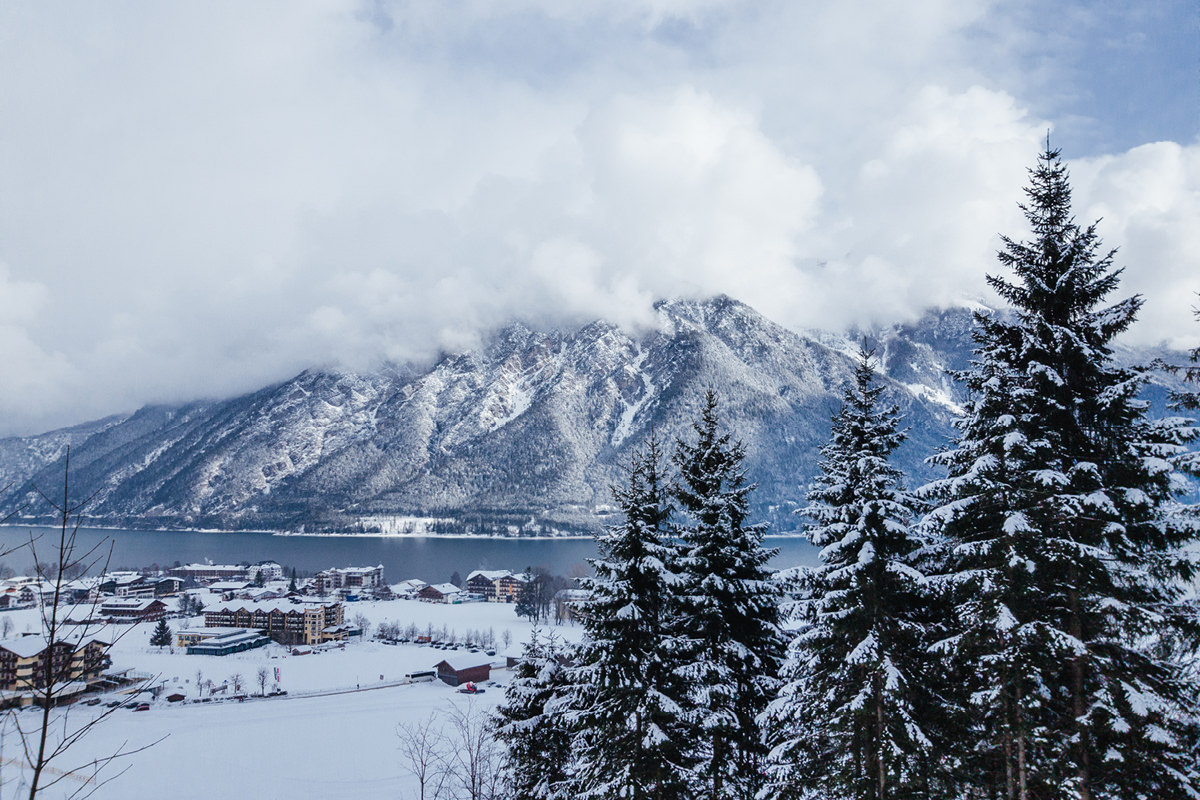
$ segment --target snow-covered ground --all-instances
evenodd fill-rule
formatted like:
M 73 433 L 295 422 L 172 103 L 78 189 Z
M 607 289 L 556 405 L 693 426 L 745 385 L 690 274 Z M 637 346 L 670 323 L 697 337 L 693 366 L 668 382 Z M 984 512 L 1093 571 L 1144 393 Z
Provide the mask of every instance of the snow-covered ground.
M 374 627 L 383 622 L 415 623 L 419 629 L 448 627 L 461 638 L 469 631 L 493 631 L 498 645 L 496 657 L 411 644 L 389 645 L 373 641 L 352 641 L 344 647 L 297 656 L 277 644 L 227 657 L 193 656 L 148 645 L 153 623 L 110 628 L 124 634 L 111 649 L 113 668 L 151 673 L 171 688 L 157 700 L 141 695 L 152 707 L 146 712 L 118 709 L 69 750 L 60 767 L 76 766 L 124 747 L 154 746 L 126 760 L 127 771 L 91 795 L 96 798 L 169 796 L 177 799 L 227 797 L 281 798 L 414 797 L 416 786 L 398 749 L 397 724 L 444 716 L 453 703 L 470 703 L 487 712 L 500 700 L 509 671 L 494 668 L 486 693 L 470 698 L 439 682 L 397 685 L 407 673 L 430 669 L 442 659 L 465 666 L 482 661 L 503 665 L 505 652 L 519 653 L 533 626 L 516 616 L 513 605 L 483 603 L 442 605 L 402 601 L 347 603 L 347 621 L 362 613 Z M 196 704 L 196 672 L 219 685 L 239 673 L 244 683 L 242 693 L 258 694 L 258 670 L 265 665 L 270 673 L 269 691 L 273 688 L 276 667 L 287 696 L 238 702 L 219 699 Z M 16 741 L 0 740 L 0 798 L 16 797 L 22 776 L 12 759 L 19 760 Z M 7 611 L 17 633 L 37 625 L 37 610 Z M 64 780 L 46 797 L 64 797 L 81 787 L 78 781 Z M 76 720 L 89 718 L 105 708 L 76 706 L 70 712 Z M 578 626 L 551 626 L 566 639 L 577 640 L 582 633 Z M 170 620 L 172 629 L 203 626 L 202 616 L 189 620 Z M 164 698 L 178 688 L 189 700 L 172 705 Z M 19 711 L 24 725 L 32 724 L 35 712 Z M 501 641 L 507 630 L 513 643 L 505 649 Z M 120 767 L 109 767 L 102 776 L 116 774 Z
M 424 683 L 390 688 L 304 698 L 282 698 L 232 703 L 176 706 L 161 703 L 142 713 L 122 709 L 105 720 L 63 757 L 63 766 L 80 764 L 109 755 L 123 743 L 130 748 L 153 745 L 120 765 L 111 765 L 100 777 L 117 774 L 124 765 L 129 769 L 91 795 L 96 798 L 136 798 L 167 797 L 177 800 L 224 798 L 330 798 L 414 797 L 416 786 L 398 749 L 397 723 L 425 719 L 430 713 L 444 714 L 452 703 L 470 703 L 487 712 L 502 698 L 499 687 L 471 699 L 440 683 Z M 17 769 L 5 765 L 3 797 L 19 796 Z M 46 796 L 65 797 L 82 786 L 79 781 L 64 780 Z
M 344 604 L 347 623 L 360 614 L 370 620 L 372 633 L 380 623 L 415 624 L 422 634 L 432 625 L 438 639 L 444 627 L 462 641 L 468 632 L 491 632 L 496 642 L 496 656 L 489 657 L 483 652 L 472 654 L 466 649 L 440 650 L 421 645 L 388 645 L 380 642 L 351 640 L 343 648 L 315 649 L 308 655 L 291 655 L 290 649 L 273 643 L 264 648 L 226 656 L 187 655 L 177 648 L 174 653 L 149 645 L 152 623 L 118 627 L 123 636 L 112 649 L 113 669 L 129 668 L 157 675 L 190 696 L 194 693 L 195 674 L 199 669 L 205 681 L 212 680 L 219 684 L 239 673 L 249 686 L 261 666 L 280 671 L 279 688 L 290 693 L 349 688 L 399 680 L 407 673 L 428 669 L 443 659 L 457 665 L 459 661 L 505 663 L 505 653 L 518 654 L 532 627 L 529 622 L 516 616 L 513 605 L 489 603 L 448 605 L 399 600 L 387 602 L 361 602 Z M 203 616 L 187 620 L 170 620 L 173 631 L 185 627 L 203 627 Z M 580 627 L 558 626 L 566 637 L 574 639 L 580 635 Z M 507 630 L 511 645 L 506 648 L 502 641 Z

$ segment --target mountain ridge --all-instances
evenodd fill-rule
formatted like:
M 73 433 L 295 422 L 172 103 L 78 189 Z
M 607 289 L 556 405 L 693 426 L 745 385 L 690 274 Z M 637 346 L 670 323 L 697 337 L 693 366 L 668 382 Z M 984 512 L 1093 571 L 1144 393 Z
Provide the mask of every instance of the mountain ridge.
M 946 441 L 961 393 L 945 371 L 965 367 L 970 354 L 971 311 L 960 309 L 932 312 L 916 323 L 872 332 L 793 332 L 736 300 L 721 296 L 702 301 L 670 300 L 657 303 L 658 327 L 632 333 L 598 320 L 574 330 L 538 331 L 517 322 L 495 331 L 477 348 L 443 357 L 431 366 L 391 365 L 369 372 L 313 369 L 237 398 L 143 407 L 135 412 L 36 436 L 0 439 L 0 510 L 21 509 L 21 520 L 36 520 L 37 488 L 61 485 L 64 448 L 70 443 L 72 483 L 92 498 L 87 509 L 92 523 L 129 527 L 365 531 L 388 517 L 432 517 L 446 530 L 495 534 L 587 531 L 604 522 L 611 507 L 609 489 L 652 426 L 668 441 L 687 434 L 705 388 L 717 389 L 724 421 L 746 445 L 748 479 L 760 485 L 752 495 L 755 515 L 780 531 L 796 527 L 793 511 L 803 496 L 861 340 L 877 350 L 888 399 L 901 406 L 911 435 L 898 461 L 917 480 L 930 474 L 922 459 Z

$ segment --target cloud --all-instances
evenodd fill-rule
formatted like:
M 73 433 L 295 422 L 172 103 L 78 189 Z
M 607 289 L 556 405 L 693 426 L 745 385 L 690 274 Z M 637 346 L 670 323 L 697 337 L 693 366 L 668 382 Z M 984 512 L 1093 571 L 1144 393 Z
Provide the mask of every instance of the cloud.
M 1176 347 L 1195 347 L 1200 325 L 1188 324 L 1200 302 L 1200 230 L 1195 222 L 1200 218 L 1200 144 L 1185 146 L 1168 141 L 1142 145 L 1125 153 L 1075 162 L 1073 170 L 1077 219 L 1083 225 L 1099 220 L 1097 229 L 1103 243 L 1118 250 L 1114 263 L 1125 268 L 1121 289 L 1124 294 L 1142 293 L 1146 301 L 1134 336 L 1142 342 L 1165 341 Z
M 51 316 L 51 296 L 46 286 L 32 281 L 13 280 L 6 265 L 0 264 L 0 352 L 4 353 L 5 381 L 4 389 L 6 397 L 19 399 L 24 403 L 34 406 L 51 399 L 62 389 L 77 389 L 77 375 L 63 353 L 44 350 L 34 339 L 41 322 Z
M 983 295 L 1000 232 L 1021 235 L 1020 190 L 1049 122 L 1038 80 L 1027 80 L 1008 51 L 1025 40 L 1020 23 L 991 2 L 848 2 L 815 9 L 791 2 L 461 0 L 445 4 L 365 3 L 153 5 L 130 11 L 93 5 L 64 16 L 42 6 L 0 7 L 0 130 L 0 262 L 0 344 L 7 379 L 0 387 L 0 432 L 38 430 L 141 405 L 251 390 L 310 366 L 427 359 L 477 342 L 482 333 L 515 318 L 536 325 L 575 325 L 601 316 L 626 325 L 647 324 L 655 298 L 729 293 L 787 325 L 837 327 L 910 318 L 929 305 Z M 1080 218 L 1104 215 L 1101 233 L 1130 266 L 1125 285 L 1148 296 L 1142 338 L 1188 338 L 1196 247 L 1197 145 L 1165 142 L 1075 161 Z
M 867 153 L 857 173 L 847 186 L 840 222 L 831 232 L 826 270 L 834 276 L 821 283 L 823 295 L 815 307 L 827 310 L 815 323 L 836 328 L 848 323 L 875 324 L 913 318 L 929 307 L 986 296 L 985 274 L 994 268 L 999 232 L 1015 230 L 1022 222 L 1016 203 L 1024 177 L 1024 169 L 1044 132 L 1044 124 L 1033 120 L 1007 94 L 974 87 L 957 94 L 935 85 L 920 89 L 909 105 L 882 126 L 891 133 L 874 152 Z

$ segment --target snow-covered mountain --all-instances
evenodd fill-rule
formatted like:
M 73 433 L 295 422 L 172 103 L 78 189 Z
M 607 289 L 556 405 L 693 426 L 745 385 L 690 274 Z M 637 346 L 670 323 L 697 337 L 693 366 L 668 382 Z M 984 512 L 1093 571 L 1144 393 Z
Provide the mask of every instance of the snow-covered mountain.
M 427 525 L 492 532 L 566 530 L 594 526 L 610 507 L 610 487 L 653 426 L 666 442 L 686 434 L 706 386 L 718 390 L 725 422 L 745 444 L 757 515 L 782 531 L 796 526 L 792 512 L 812 474 L 862 334 L 795 333 L 773 323 L 738 301 L 721 296 L 705 302 L 668 301 L 658 304 L 658 329 L 635 334 L 598 321 L 574 331 L 537 332 L 516 323 L 500 331 L 481 349 L 446 357 L 427 370 L 393 366 L 369 373 L 307 371 L 284 383 L 229 400 L 143 408 L 135 413 L 36 436 L 0 440 L 0 506 L 30 514 L 44 507 L 34 488 L 61 487 L 64 446 L 70 443 L 72 483 L 81 496 L 95 492 L 87 511 L 108 524 L 147 527 L 291 528 L 346 530 L 395 525 L 395 517 L 434 517 Z M 944 370 L 965 365 L 970 349 L 970 312 L 954 309 L 866 337 L 881 357 L 892 400 L 901 406 L 912 435 L 899 459 L 917 478 L 925 475 L 922 458 L 945 441 L 959 391 Z

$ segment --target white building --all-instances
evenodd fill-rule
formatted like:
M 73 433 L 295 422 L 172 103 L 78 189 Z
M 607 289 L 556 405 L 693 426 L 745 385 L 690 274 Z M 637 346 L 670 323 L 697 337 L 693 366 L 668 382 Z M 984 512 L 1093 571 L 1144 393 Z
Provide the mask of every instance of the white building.
M 315 593 L 319 595 L 327 595 L 341 589 L 354 593 L 366 591 L 371 592 L 382 586 L 386 586 L 384 578 L 384 568 L 381 564 L 373 567 L 360 567 L 332 568 L 321 572 L 316 575 L 313 582 Z
M 259 581 L 260 575 L 262 582 L 277 580 L 282 580 L 284 577 L 284 571 L 282 566 L 272 561 L 258 563 L 247 568 L 247 576 L 250 581 Z

